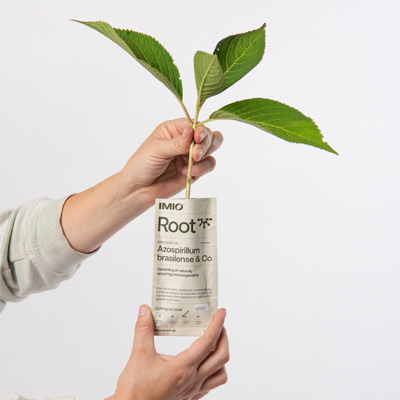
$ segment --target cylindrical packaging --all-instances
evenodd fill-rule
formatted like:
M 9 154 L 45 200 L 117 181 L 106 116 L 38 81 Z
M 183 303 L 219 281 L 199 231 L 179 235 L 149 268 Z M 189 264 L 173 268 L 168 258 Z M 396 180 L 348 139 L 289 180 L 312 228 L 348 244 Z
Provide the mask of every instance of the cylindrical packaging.
M 218 308 L 218 279 L 216 198 L 204 198 L 200 199 L 157 199 L 155 206 L 155 237 L 153 275 L 152 310 L 155 323 L 155 335 L 170 336 L 201 336 L 211 321 Z

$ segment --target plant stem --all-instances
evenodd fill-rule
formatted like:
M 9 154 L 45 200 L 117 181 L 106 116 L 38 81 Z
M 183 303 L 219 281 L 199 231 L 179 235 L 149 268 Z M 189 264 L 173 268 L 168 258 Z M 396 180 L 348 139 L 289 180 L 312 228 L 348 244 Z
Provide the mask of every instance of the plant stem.
M 190 199 L 191 183 L 191 173 L 193 162 L 193 148 L 195 143 L 194 140 L 193 140 L 190 145 L 189 154 L 188 166 L 188 170 L 186 182 L 186 190 L 185 199 Z
M 177 97 L 178 100 L 187 118 L 192 125 L 192 122 L 189 114 L 186 107 L 182 101 Z
M 208 119 L 201 122 L 202 123 L 197 124 L 197 127 L 201 126 L 207 123 L 216 120 L 214 119 Z
M 191 181 L 191 176 L 193 161 L 193 148 L 195 144 L 194 138 L 190 145 L 189 153 L 188 166 L 188 170 L 186 182 L 186 190 L 185 199 L 190 199 L 190 192 L 192 180 Z M 193 132 L 197 127 L 197 121 L 200 109 L 198 105 L 196 107 L 196 112 L 194 120 L 192 124 Z

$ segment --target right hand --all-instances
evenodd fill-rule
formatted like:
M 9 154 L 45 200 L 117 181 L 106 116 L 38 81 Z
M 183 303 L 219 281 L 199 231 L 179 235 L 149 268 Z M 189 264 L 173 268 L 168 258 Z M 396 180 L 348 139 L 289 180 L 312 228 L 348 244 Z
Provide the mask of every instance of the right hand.
M 109 400 L 197 400 L 203 397 L 211 390 L 227 382 L 227 374 L 224 366 L 229 360 L 229 350 L 227 334 L 223 326 L 227 310 L 219 309 L 203 336 L 198 339 L 187 349 L 176 356 L 157 354 L 154 343 L 154 323 L 150 308 L 144 304 L 139 309 L 139 314 L 135 329 L 135 335 L 132 352 L 129 360 L 118 381 L 116 392 Z
M 88 254 L 98 248 L 107 240 L 128 223 L 154 205 L 156 197 L 165 199 L 175 195 L 184 189 L 186 185 L 188 154 L 191 143 L 194 139 L 192 182 L 214 169 L 216 161 L 211 155 L 220 147 L 223 141 L 222 134 L 217 131 L 213 132 L 205 126 L 200 126 L 193 130 L 188 120 L 182 118 L 161 123 L 135 152 L 121 171 L 101 182 L 95 186 L 68 198 L 65 203 L 62 212 L 61 223 L 64 234 L 72 248 L 79 252 Z
M 172 197 L 184 189 L 186 185 L 186 181 L 189 147 L 194 139 L 192 179 L 194 181 L 213 170 L 217 162 L 211 155 L 222 145 L 223 137 L 219 131 L 212 131 L 204 126 L 200 126 L 193 130 L 188 120 L 183 118 L 162 122 L 134 153 L 120 173 L 120 188 L 119 197 L 125 198 L 139 190 L 148 202 L 147 207 L 154 205 L 155 199 Z

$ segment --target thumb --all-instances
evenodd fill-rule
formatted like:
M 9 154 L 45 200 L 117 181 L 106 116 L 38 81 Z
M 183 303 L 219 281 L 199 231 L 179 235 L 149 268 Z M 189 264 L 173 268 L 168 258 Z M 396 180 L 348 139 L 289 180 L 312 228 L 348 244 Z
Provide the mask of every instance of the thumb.
M 150 307 L 146 305 L 140 305 L 137 321 L 135 327 L 135 333 L 133 347 L 133 352 L 138 351 L 155 352 L 154 337 L 154 322 Z
M 184 129 L 182 134 L 172 139 L 164 140 L 160 143 L 160 148 L 164 156 L 169 158 L 188 153 L 191 142 L 194 137 L 194 132 L 191 126 L 187 125 Z

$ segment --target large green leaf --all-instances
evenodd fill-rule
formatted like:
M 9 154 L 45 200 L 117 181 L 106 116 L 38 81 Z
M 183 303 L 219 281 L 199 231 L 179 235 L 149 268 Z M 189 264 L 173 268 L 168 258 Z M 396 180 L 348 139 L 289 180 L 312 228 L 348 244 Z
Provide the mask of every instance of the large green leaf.
M 219 93 L 225 88 L 225 82 L 224 75 L 216 55 L 212 55 L 201 51 L 197 51 L 194 57 L 194 61 L 195 77 L 198 96 L 198 105 L 201 106 L 206 99 Z
M 216 47 L 213 54 L 217 55 L 223 71 L 224 73 L 226 85 L 224 90 L 231 86 L 243 77 L 259 63 L 263 57 L 265 46 L 265 24 L 260 28 L 255 30 L 240 34 L 229 36 L 219 42 Z
M 183 93 L 182 84 L 179 72 L 171 56 L 167 51 L 157 40 L 150 36 L 140 33 L 128 30 L 122 30 L 113 28 L 107 23 L 102 21 L 86 22 L 73 20 L 87 26 L 101 33 L 105 36 L 113 41 L 126 51 L 145 68 L 165 85 L 169 89 L 171 90 L 178 100 L 182 100 Z
M 234 120 L 250 124 L 258 128 L 268 132 L 285 140 L 291 142 L 307 144 L 337 154 L 328 144 L 322 141 L 323 137 L 319 129 L 312 119 L 307 117 L 297 110 L 291 107 L 276 101 L 262 98 L 255 98 L 240 101 L 229 104 L 214 112 L 210 115 L 210 119 L 215 120 L 219 119 Z

